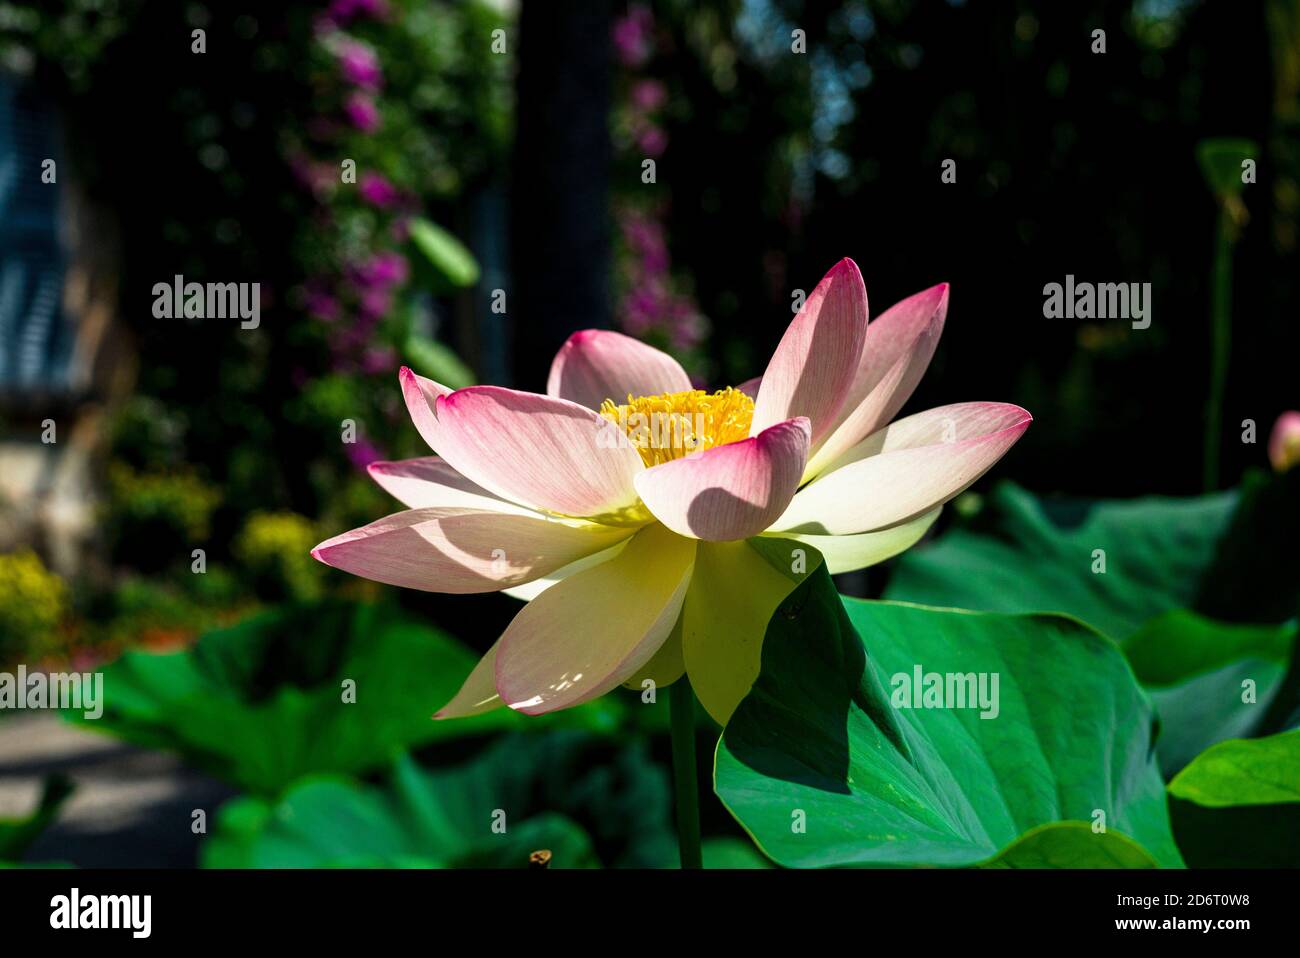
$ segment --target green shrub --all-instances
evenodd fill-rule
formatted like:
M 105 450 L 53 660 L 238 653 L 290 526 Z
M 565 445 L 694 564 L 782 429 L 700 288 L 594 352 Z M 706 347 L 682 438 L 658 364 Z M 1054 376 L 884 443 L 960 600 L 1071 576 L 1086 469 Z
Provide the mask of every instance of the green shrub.
M 260 597 L 271 599 L 310 599 L 320 596 L 323 567 L 311 557 L 310 551 L 318 540 L 313 524 L 306 518 L 293 512 L 254 512 L 248 519 L 233 543 L 232 551 L 242 565 L 242 575 Z
M 107 527 L 115 560 L 145 571 L 158 571 L 183 558 L 188 563 L 191 548 L 206 545 L 212 514 L 221 501 L 220 492 L 189 472 L 142 473 L 121 462 L 111 464 L 108 475 L 109 499 L 107 510 Z
M 55 633 L 65 614 L 67 605 L 67 590 L 62 578 L 48 570 L 37 555 L 28 548 L 0 556 L 0 664 L 40 657 L 56 647 Z

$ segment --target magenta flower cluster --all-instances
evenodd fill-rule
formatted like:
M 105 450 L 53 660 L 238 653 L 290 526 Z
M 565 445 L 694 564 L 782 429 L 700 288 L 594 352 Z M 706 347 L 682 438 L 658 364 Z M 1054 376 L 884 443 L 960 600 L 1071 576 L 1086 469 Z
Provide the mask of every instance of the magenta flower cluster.
M 354 19 L 365 18 L 381 20 L 389 16 L 390 8 L 387 0 L 333 0 L 326 11 L 325 16 L 328 21 L 342 26 Z
M 676 291 L 673 285 L 664 226 L 655 216 L 632 208 L 623 208 L 617 214 L 621 238 L 627 252 L 623 262 L 625 292 L 619 305 L 619 317 L 624 330 L 637 338 L 653 337 L 656 333 L 664 336 L 673 350 L 688 352 L 698 347 L 707 333 L 707 323 L 690 297 Z
M 377 91 L 383 87 L 383 72 L 376 53 L 372 48 L 365 44 L 349 38 L 343 41 L 336 52 L 341 72 L 347 82 L 363 90 Z
M 358 190 L 363 200 L 369 204 L 381 210 L 388 210 L 397 206 L 402 197 L 401 193 L 388 179 L 381 174 L 373 171 L 367 171 L 361 174 Z
M 707 322 L 691 298 L 679 290 L 673 279 L 661 207 L 626 204 L 617 206 L 615 212 L 624 253 L 620 261 L 620 298 L 616 312 L 622 328 L 635 337 L 663 340 L 674 352 L 689 353 L 699 347 L 707 333 Z M 668 147 L 668 134 L 659 120 L 669 101 L 669 92 L 662 80 L 643 74 L 655 53 L 656 24 L 648 6 L 634 4 L 615 22 L 611 36 L 615 54 L 626 75 L 625 90 L 616 119 L 629 145 L 630 158 L 638 161 L 661 157 Z
M 644 65 L 650 58 L 653 52 L 654 18 L 649 8 L 640 4 L 634 4 L 629 9 L 626 15 L 616 20 L 613 30 L 613 39 L 615 51 L 620 63 L 626 68 L 635 69 Z
M 389 373 L 401 363 L 396 351 L 386 340 L 380 328 L 393 309 L 402 288 L 409 280 L 410 266 L 403 253 L 382 247 L 401 243 L 405 237 L 405 223 L 414 203 L 413 196 L 375 169 L 358 168 L 355 186 L 341 176 L 339 158 L 368 153 L 355 149 L 357 136 L 378 134 L 384 126 L 378 99 L 386 83 L 380 54 L 374 46 L 344 32 L 348 24 L 361 20 L 387 18 L 392 12 L 387 0 L 337 0 L 315 20 L 315 40 L 331 68 L 333 84 L 338 93 L 334 109 L 305 121 L 302 127 L 309 141 L 326 144 L 320 159 L 302 151 L 287 156 L 292 171 L 318 204 L 313 229 L 326 240 L 327 259 L 318 273 L 303 284 L 303 307 L 311 317 L 323 324 L 333 373 L 369 375 Z M 358 200 L 381 215 L 360 247 L 371 251 L 357 258 L 340 239 L 344 230 L 340 220 Z M 353 466 L 363 469 L 386 454 L 372 439 L 360 437 L 344 449 Z
M 409 276 L 409 264 L 403 255 L 394 251 L 383 251 L 344 266 L 341 286 L 343 294 L 355 305 L 348 311 L 346 324 L 339 322 L 344 316 L 344 309 L 337 292 L 331 292 L 328 281 L 320 278 L 307 285 L 306 301 L 308 310 L 315 317 L 332 325 L 329 341 L 336 371 L 354 371 L 370 374 L 390 371 L 397 365 L 398 357 L 390 346 L 374 343 L 379 325 L 392 309 L 396 292 L 406 283 Z

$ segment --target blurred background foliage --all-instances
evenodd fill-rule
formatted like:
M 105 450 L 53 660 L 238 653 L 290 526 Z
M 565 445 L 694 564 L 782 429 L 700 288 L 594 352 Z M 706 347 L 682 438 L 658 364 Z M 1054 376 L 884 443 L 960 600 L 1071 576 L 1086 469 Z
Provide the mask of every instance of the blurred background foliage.
M 75 591 L 75 603 L 102 624 L 119 604 L 112 585 L 123 573 L 170 577 L 168 604 L 178 611 L 197 602 L 187 545 L 204 544 L 210 574 L 225 568 L 240 599 L 311 598 L 323 583 L 296 555 L 302 544 L 382 515 L 389 503 L 363 474 L 369 461 L 421 454 L 393 379 L 402 363 L 455 386 L 481 380 L 538 389 L 553 349 L 575 327 L 612 324 L 677 354 L 700 383 L 734 383 L 758 374 L 789 319 L 795 289 L 809 290 L 830 264 L 848 254 L 862 265 L 874 311 L 939 280 L 954 284 L 949 325 L 912 408 L 965 399 L 1007 399 L 1031 408 L 1038 422 L 1007 463 L 1019 482 L 1040 492 L 1119 496 L 1196 491 L 1205 406 L 1216 202 L 1197 169 L 1197 145 L 1215 136 L 1258 142 L 1258 182 L 1243 190 L 1232 294 L 1233 340 L 1223 413 L 1222 486 L 1264 461 L 1262 444 L 1237 441 L 1248 418 L 1261 434 L 1295 399 L 1296 222 L 1300 212 L 1300 4 L 1282 0 L 1253 5 L 1175 0 L 970 4 L 948 0 L 601 3 L 550 9 L 530 49 L 527 17 L 509 4 L 360 0 L 283 7 L 118 0 L 0 4 L 0 56 L 13 76 L 58 104 L 72 176 L 115 216 L 121 253 L 120 318 L 140 357 L 134 392 L 114 407 L 101 538 L 112 574 Z M 147 290 L 174 275 L 262 280 L 263 326 L 237 335 L 221 323 L 153 320 Z M 567 31 L 592 50 L 563 82 L 583 83 L 565 116 L 575 130 L 597 121 L 608 149 L 593 156 L 516 108 L 532 60 L 552 70 Z M 1042 318 L 1042 287 L 1069 274 L 1083 281 L 1152 282 L 1153 325 Z M 581 287 L 605 276 L 590 315 L 576 315 L 537 275 L 563 276 L 575 305 L 594 302 Z M 509 600 L 473 599 L 466 621 L 504 622 Z M 544 177 L 573 188 L 549 211 L 529 194 Z M 370 587 L 330 572 L 329 587 L 365 593 Z M 957 183 L 940 182 L 940 164 L 955 159 Z M 195 29 L 206 31 L 206 53 L 190 51 Z M 1106 30 L 1106 53 L 1092 53 L 1095 29 Z M 645 160 L 656 163 L 655 183 L 642 182 Z
M 82 570 L 65 581 L 31 548 L 0 556 L 0 661 L 103 662 L 134 646 L 174 650 L 269 605 L 319 602 L 324 596 L 398 604 L 480 654 L 518 608 L 508 597 L 403 594 L 323 568 L 307 555 L 313 543 L 395 509 L 364 473 L 369 462 L 428 454 L 407 419 L 395 377 L 401 364 L 454 386 L 483 381 L 537 390 L 563 337 L 587 325 L 616 327 L 674 353 L 701 384 L 733 384 L 759 374 L 805 292 L 843 255 L 862 266 L 874 314 L 927 285 L 952 283 L 949 322 L 932 366 L 906 411 L 962 400 L 1009 400 L 1032 410 L 1036 423 L 996 472 L 1045 497 L 1185 496 L 1199 491 L 1210 371 L 1212 272 L 1220 203 L 1197 162 L 1199 144 L 1222 137 L 1258 143 L 1258 180 L 1238 191 L 1219 487 L 1266 463 L 1268 427 L 1297 401 L 1300 186 L 1300 1 L 1090 0 L 1068 3 L 937 0 L 746 0 L 561 3 L 356 0 L 278 5 L 130 0 L 0 1 L 0 67 L 17 90 L 57 106 L 66 178 L 111 215 L 119 336 L 139 360 L 129 394 L 73 396 L 107 405 L 94 550 Z M 150 288 L 173 278 L 261 282 L 262 324 L 154 319 Z M 1070 274 L 1082 281 L 1152 283 L 1152 324 L 1043 318 L 1043 287 Z M 217 857 L 263 854 L 267 806 L 247 806 Z M 875 573 L 854 588 L 879 596 L 889 578 Z M 340 770 L 373 771 L 387 751 Z M 940 182 L 943 161 L 956 161 L 956 183 Z M 206 52 L 192 53 L 193 30 L 204 30 Z M 949 514 L 980 512 L 976 495 Z M 1105 30 L 1105 53 L 1093 53 L 1094 31 Z

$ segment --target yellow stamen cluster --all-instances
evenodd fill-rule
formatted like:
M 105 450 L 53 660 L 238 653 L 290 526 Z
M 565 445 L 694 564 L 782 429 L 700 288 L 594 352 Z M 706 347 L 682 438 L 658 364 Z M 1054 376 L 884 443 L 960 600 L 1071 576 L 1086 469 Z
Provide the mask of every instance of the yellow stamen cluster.
M 600 415 L 621 427 L 647 466 L 653 466 L 748 438 L 754 410 L 754 400 L 738 390 L 729 387 L 712 393 L 700 389 L 643 397 L 628 396 L 627 403 L 619 405 L 607 398 L 600 409 Z

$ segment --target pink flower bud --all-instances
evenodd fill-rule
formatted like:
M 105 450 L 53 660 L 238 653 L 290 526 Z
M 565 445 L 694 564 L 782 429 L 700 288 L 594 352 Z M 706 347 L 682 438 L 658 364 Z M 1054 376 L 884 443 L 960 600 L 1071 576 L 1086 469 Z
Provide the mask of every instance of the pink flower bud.
M 1269 458 L 1275 470 L 1281 474 L 1300 463 L 1300 411 L 1291 410 L 1283 413 L 1278 417 L 1271 434 L 1268 448 Z

